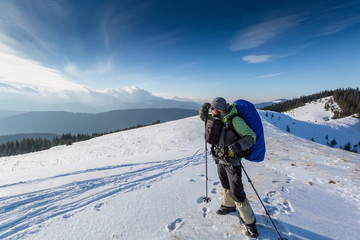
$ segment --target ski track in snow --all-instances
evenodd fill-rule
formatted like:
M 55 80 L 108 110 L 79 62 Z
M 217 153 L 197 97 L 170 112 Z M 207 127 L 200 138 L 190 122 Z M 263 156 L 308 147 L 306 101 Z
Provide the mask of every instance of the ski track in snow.
M 37 179 L 0 186 L 0 189 L 7 189 L 20 185 L 34 185 L 46 182 L 49 186 L 53 180 L 61 178 L 65 182 L 67 177 L 78 175 L 85 177 L 90 173 L 92 178 L 88 178 L 80 181 L 74 181 L 58 186 L 0 198 L 0 239 L 15 239 L 20 238 L 30 233 L 41 230 L 41 225 L 47 221 L 60 215 L 64 218 L 68 218 L 80 211 L 89 205 L 95 203 L 94 210 L 100 211 L 105 204 L 101 201 L 105 199 L 121 192 L 129 192 L 148 187 L 153 183 L 170 176 L 174 172 L 188 166 L 198 165 L 203 159 L 204 153 L 199 153 L 199 149 L 193 156 L 179 159 L 141 163 L 119 165 L 83 170 L 41 179 Z M 167 225 L 170 232 L 180 228 L 184 220 L 180 218 Z M 113 170 L 112 174 L 105 177 L 94 177 L 94 175 L 108 170 Z M 131 171 L 127 171 L 129 166 L 134 169 Z M 37 230 L 32 229 L 33 226 L 38 226 Z

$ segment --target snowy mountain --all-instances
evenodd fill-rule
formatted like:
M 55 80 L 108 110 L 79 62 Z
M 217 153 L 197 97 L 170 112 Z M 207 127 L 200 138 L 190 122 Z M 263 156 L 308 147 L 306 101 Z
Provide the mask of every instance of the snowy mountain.
M 343 148 L 348 144 L 351 150 L 355 150 L 360 152 L 360 119 L 353 116 L 337 119 L 331 119 L 335 111 L 340 109 L 334 101 L 330 101 L 332 97 L 327 97 L 307 104 L 304 106 L 284 113 L 280 113 L 269 111 L 260 111 L 261 116 L 266 120 L 283 131 L 287 131 L 295 135 L 326 145 L 331 145 L 337 148 Z M 329 107 L 327 111 L 325 107 L 328 102 L 333 102 Z
M 0 239 L 40 239 L 44 240 L 63 239 L 155 240 L 176 239 L 210 240 L 229 239 L 248 239 L 243 235 L 244 229 L 240 224 L 237 212 L 222 217 L 215 213 L 221 203 L 221 188 L 216 171 L 216 167 L 208 152 L 209 192 L 212 201 L 207 204 L 202 201 L 205 194 L 205 180 L 204 123 L 196 116 L 189 118 L 107 135 L 68 146 L 58 146 L 45 151 L 18 156 L 0 158 Z M 360 155 L 339 149 L 329 147 L 296 136 L 274 126 L 264 118 L 263 120 L 267 151 L 264 162 L 258 163 L 243 161 L 244 165 L 260 196 L 279 229 L 282 236 L 288 239 L 357 239 L 360 233 L 360 190 L 359 185 Z M 265 214 L 264 210 L 244 176 L 244 186 L 256 215 L 260 239 L 275 239 L 279 238 Z

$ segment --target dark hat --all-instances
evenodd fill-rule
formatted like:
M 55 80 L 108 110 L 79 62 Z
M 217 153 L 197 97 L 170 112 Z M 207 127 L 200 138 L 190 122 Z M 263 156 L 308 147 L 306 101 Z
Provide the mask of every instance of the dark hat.
M 226 101 L 225 99 L 221 97 L 216 97 L 218 98 L 215 98 L 212 102 L 211 106 L 216 109 L 223 111 L 226 111 L 227 105 Z

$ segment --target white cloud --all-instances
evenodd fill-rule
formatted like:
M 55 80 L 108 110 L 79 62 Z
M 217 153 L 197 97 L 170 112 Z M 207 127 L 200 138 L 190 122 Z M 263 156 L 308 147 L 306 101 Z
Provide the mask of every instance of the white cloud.
M 263 22 L 252 26 L 245 30 L 240 32 L 233 41 L 230 47 L 231 51 L 236 51 L 256 48 L 272 40 L 282 33 L 289 30 L 296 25 L 300 21 L 296 18 L 292 16 L 288 17 L 279 18 L 268 21 Z
M 270 78 L 282 75 L 285 73 L 281 72 L 278 72 L 280 73 L 275 73 L 267 74 L 256 77 L 257 78 Z
M 241 59 L 244 61 L 250 63 L 256 63 L 269 62 L 272 56 L 270 55 L 247 55 L 249 56 L 245 56 Z
M 45 89 L 33 86 L 29 87 L 20 87 L 13 84 L 0 83 L 0 110 L 25 111 L 61 111 L 84 112 L 102 112 L 121 109 L 152 108 L 156 108 L 161 107 L 165 108 L 170 107 L 179 107 L 184 105 L 176 103 L 155 95 L 146 90 L 133 86 L 115 89 L 97 90 L 83 89 L 87 91 L 63 90 L 53 90 Z M 197 109 L 199 107 L 189 103 L 188 107 Z
M 57 69 L 47 67 L 36 61 L 28 59 L 22 56 L 10 47 L 5 44 L 0 42 L 0 81 L 3 83 L 9 83 L 13 85 L 22 86 L 32 86 L 36 87 L 49 89 L 54 90 L 60 90 L 69 89 L 74 90 L 81 91 L 85 88 L 80 85 L 67 80 L 62 75 Z

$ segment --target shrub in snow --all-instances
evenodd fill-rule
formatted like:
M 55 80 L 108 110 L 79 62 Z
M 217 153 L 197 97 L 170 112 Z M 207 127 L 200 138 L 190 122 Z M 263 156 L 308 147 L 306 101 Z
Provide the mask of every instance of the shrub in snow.
M 351 145 L 349 141 L 346 145 L 345 143 L 344 150 L 351 151 Z

